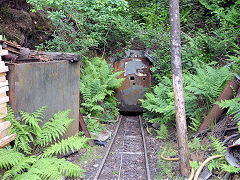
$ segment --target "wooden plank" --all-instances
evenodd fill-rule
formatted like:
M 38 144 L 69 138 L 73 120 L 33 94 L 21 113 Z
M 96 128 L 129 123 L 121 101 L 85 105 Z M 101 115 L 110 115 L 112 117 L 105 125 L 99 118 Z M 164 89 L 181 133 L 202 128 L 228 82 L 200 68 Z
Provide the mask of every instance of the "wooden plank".
M 7 72 L 9 70 L 8 67 L 9 66 L 4 66 L 6 67 L 1 67 L 0 69 L 0 73 L 5 72 Z
M 91 138 L 91 136 L 87 128 L 87 126 L 80 111 L 79 112 L 79 124 L 84 133 L 87 138 L 90 138 L 90 141 L 89 139 L 88 143 L 90 146 L 94 146 L 94 143 L 92 139 Z
M 6 128 L 6 127 L 10 127 L 11 126 L 11 122 L 9 121 L 3 121 L 5 122 L 1 122 L 0 125 L 0 132 Z
M 4 72 L 2 73 L 0 73 L 0 82 L 6 81 L 6 73 Z
M 0 109 L 6 107 L 7 107 L 7 103 L 4 103 L 0 104 Z
M 8 112 L 7 111 L 7 107 L 4 107 L 0 108 L 0 119 L 1 119 L 7 116 Z
M 3 87 L 8 85 L 8 80 L 1 82 L 0 83 L 0 87 Z
M 8 51 L 6 50 L 1 50 L 0 52 L 0 56 L 8 55 Z
M 4 73 L 0 73 L 0 77 L 6 76 L 6 72 L 2 72 Z
M 9 102 L 9 98 L 10 97 L 6 96 L 2 98 L 0 98 L 0 104 L 4 103 Z
M 0 87 L 0 93 L 6 92 L 9 91 L 9 87 L 7 86 L 3 86 L 5 87 Z
M 0 61 L 0 67 L 5 67 L 5 62 L 4 61 Z
M 6 92 L 2 92 L 4 93 L 0 93 L 0 98 L 2 98 L 7 96 Z
M 0 43 L 0 51 L 2 51 L 2 45 Z M 0 35 L 0 40 L 2 40 L 2 35 Z M 2 57 L 0 55 L 0 61 L 2 61 Z
M 7 136 L 8 132 L 8 128 L 9 129 L 11 125 L 10 121 L 4 121 L 6 122 L 1 122 L 0 125 L 0 139 L 1 139 L 6 136 Z
M 5 138 L 0 139 L 0 148 L 2 148 L 6 146 L 12 141 L 14 140 L 17 135 L 16 134 L 12 134 L 8 136 L 3 137 Z

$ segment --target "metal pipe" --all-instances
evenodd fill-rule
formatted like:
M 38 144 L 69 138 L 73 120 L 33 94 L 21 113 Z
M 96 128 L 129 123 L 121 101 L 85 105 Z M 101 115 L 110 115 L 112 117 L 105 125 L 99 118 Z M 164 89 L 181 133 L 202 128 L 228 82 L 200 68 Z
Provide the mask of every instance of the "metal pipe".
M 215 124 L 219 119 L 223 113 L 224 111 L 224 109 L 220 108 L 218 104 L 215 104 L 212 108 L 210 112 L 207 116 L 203 123 L 201 125 L 198 131 L 198 133 L 199 133 L 209 128 L 212 123 Z M 218 97 L 217 102 L 222 102 L 220 101 L 225 100 L 232 99 L 233 98 L 234 92 L 236 92 L 237 91 L 239 87 L 239 82 L 238 84 L 237 79 L 233 79 L 235 80 L 230 81 L 224 89 L 220 96 Z

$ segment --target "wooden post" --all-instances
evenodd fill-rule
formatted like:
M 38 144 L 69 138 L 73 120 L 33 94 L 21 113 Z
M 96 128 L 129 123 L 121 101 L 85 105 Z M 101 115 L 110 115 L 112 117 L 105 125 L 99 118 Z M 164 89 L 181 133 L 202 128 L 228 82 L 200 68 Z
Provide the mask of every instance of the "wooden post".
M 183 90 L 182 73 L 181 51 L 180 28 L 179 4 L 178 0 L 169 0 L 170 14 L 170 21 L 171 43 L 171 55 L 172 73 L 174 92 L 175 103 L 176 117 L 176 121 L 177 135 L 179 151 L 180 167 L 181 173 L 184 177 L 189 175 L 189 165 L 188 142 L 187 132 L 186 117 L 185 111 L 184 94 Z
M 79 112 L 79 124 L 84 133 L 87 138 L 91 138 L 91 135 L 90 134 L 87 128 L 87 126 L 80 111 Z M 90 146 L 94 146 L 94 143 L 92 139 L 90 139 L 88 142 L 88 143 Z

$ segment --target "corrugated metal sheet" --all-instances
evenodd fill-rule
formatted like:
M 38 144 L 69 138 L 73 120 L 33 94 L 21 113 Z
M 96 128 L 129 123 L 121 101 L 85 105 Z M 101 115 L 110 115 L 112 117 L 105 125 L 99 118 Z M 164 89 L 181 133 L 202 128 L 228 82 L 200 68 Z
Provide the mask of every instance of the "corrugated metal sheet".
M 10 105 L 13 109 L 15 113 L 21 110 L 31 113 L 43 106 L 48 106 L 45 118 L 45 122 L 52 117 L 54 113 L 63 110 L 72 109 L 71 118 L 77 119 L 72 123 L 65 136 L 68 137 L 76 134 L 79 130 L 79 125 L 78 121 L 79 117 L 79 92 L 80 70 L 80 62 L 71 63 L 68 61 L 50 61 L 48 62 L 40 62 L 18 63 L 20 64 L 12 63 L 8 63 L 9 69 L 8 75 L 7 77 L 9 81 L 9 89 Z

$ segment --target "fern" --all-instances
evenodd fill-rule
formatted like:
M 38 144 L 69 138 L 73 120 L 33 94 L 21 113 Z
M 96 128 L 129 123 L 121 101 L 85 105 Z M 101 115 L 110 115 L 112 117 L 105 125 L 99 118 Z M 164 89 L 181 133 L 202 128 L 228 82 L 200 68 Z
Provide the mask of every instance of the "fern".
M 21 120 L 21 124 L 14 116 L 13 111 L 9 107 L 9 115 L 5 118 L 11 121 L 12 125 L 10 131 L 17 133 L 17 135 L 13 149 L 9 148 L 0 149 L 0 169 L 8 170 L 4 173 L 3 179 L 62 179 L 62 176 L 75 177 L 83 176 L 83 171 L 80 167 L 69 162 L 64 159 L 57 159 L 56 155 L 76 150 L 83 148 L 88 140 L 86 137 L 70 137 L 67 139 L 49 146 L 49 144 L 60 139 L 60 138 L 66 131 L 68 127 L 73 120 L 69 118 L 70 110 L 57 112 L 48 122 L 46 122 L 41 129 L 38 123 L 41 123 L 44 116 L 43 114 L 46 108 L 47 107 L 43 107 L 31 114 L 24 112 L 20 112 Z M 26 157 L 22 152 L 28 155 Z M 38 153 L 38 157 L 34 155 Z
M 158 135 L 157 136 L 158 139 L 167 139 L 169 137 L 168 132 L 166 125 L 162 124 L 161 124 L 160 128 L 157 132 Z
M 197 132 L 201 124 L 201 118 L 199 114 L 197 115 L 196 115 L 195 119 L 194 117 L 190 117 L 191 121 L 191 125 L 190 123 L 189 128 L 196 132 Z
M 237 168 L 233 166 L 226 164 L 222 164 L 221 168 L 222 168 L 223 171 L 231 173 L 240 173 L 240 168 Z
M 32 148 L 31 148 L 29 143 L 32 141 L 33 141 L 33 137 L 31 133 L 32 130 L 28 126 L 24 124 L 25 125 L 20 124 L 20 120 L 19 122 L 15 117 L 13 110 L 8 105 L 8 116 L 4 119 L 7 120 L 11 122 L 11 128 L 9 131 L 10 134 L 14 133 L 18 135 L 16 136 L 15 140 L 15 144 L 14 149 L 18 150 L 22 150 L 24 153 L 29 154 L 31 153 Z
M 49 157 L 60 154 L 65 154 L 71 150 L 73 153 L 75 149 L 76 150 L 77 150 L 85 147 L 86 143 L 88 140 L 88 138 L 84 137 L 70 137 L 67 139 L 65 139 L 59 142 L 52 145 L 45 150 L 41 156 L 42 157 Z
M 217 154 L 225 155 L 226 149 L 226 147 L 217 139 L 213 137 L 210 137 L 210 138 L 212 142 L 212 146 L 215 151 L 216 153 L 217 151 Z
M 0 149 L 0 169 L 9 169 L 13 166 L 17 164 L 17 163 L 21 161 L 25 158 L 24 154 L 21 153 L 13 150 L 14 149 L 6 148 L 4 149 Z
M 45 146 L 54 141 L 57 141 L 66 131 L 69 126 L 73 121 L 75 119 L 70 119 L 69 116 L 69 114 L 71 110 L 66 110 L 68 111 L 61 111 L 55 114 L 54 115 L 49 121 L 44 124 L 39 135 L 36 139 L 36 144 L 38 144 L 42 146 Z
M 200 165 L 198 161 L 190 161 L 190 166 L 196 170 L 198 169 Z
M 42 120 L 44 117 L 43 113 L 44 113 L 47 107 L 45 106 L 42 107 L 34 112 L 34 113 L 31 114 L 26 112 L 20 111 L 19 113 L 21 117 L 21 118 L 25 123 L 26 124 L 32 127 L 33 130 L 35 131 L 34 134 L 39 134 L 41 130 L 40 126 L 39 125 L 40 122 L 42 122 Z
M 222 108 L 228 108 L 227 114 L 229 115 L 233 115 L 233 118 L 238 121 L 240 121 L 240 98 L 237 98 L 229 100 L 224 100 L 220 102 L 216 103 Z
M 37 169 L 40 171 L 41 171 L 40 176 L 42 179 L 62 179 L 62 176 L 65 175 L 68 177 L 77 177 L 81 176 L 84 171 L 78 166 L 73 164 L 72 163 L 65 160 L 66 159 L 48 158 L 43 158 L 45 159 L 41 159 L 31 167 L 34 169 L 34 172 L 36 168 Z M 31 170 L 33 169 L 29 169 L 29 172 L 33 171 Z
M 41 180 L 41 177 L 38 175 L 31 172 L 26 172 L 28 173 L 24 173 L 20 175 L 18 175 L 18 176 L 13 179 L 15 180 Z
M 210 106 L 210 103 L 215 103 L 216 100 L 220 94 L 228 80 L 232 79 L 233 74 L 226 68 L 215 69 L 207 65 L 203 65 L 201 69 L 200 66 L 197 70 L 197 74 L 195 75 L 189 75 L 185 77 L 185 79 L 188 85 L 187 85 L 185 89 L 191 92 L 195 95 L 199 95 L 202 99 L 206 99 Z
M 117 103 L 116 97 L 114 95 L 115 89 L 121 86 L 121 84 L 124 79 L 122 78 L 118 78 L 123 72 L 113 72 L 109 65 L 104 59 L 96 57 L 87 62 L 85 67 L 83 71 L 84 76 L 81 77 L 80 82 L 80 93 L 82 97 L 82 102 L 80 102 L 81 106 L 81 110 L 84 114 L 94 116 L 92 117 L 97 117 L 102 120 L 106 122 L 113 119 L 112 117 L 115 117 L 118 112 Z M 91 129 L 95 129 L 90 127 L 93 123 L 89 122 L 88 126 Z
M 150 120 L 152 122 L 157 122 L 158 120 L 162 123 L 166 123 L 175 120 L 175 113 L 174 94 L 171 80 L 169 78 L 165 78 L 163 81 L 153 88 L 153 92 L 149 92 L 145 93 L 145 95 L 146 99 L 142 100 L 140 100 L 142 103 L 142 107 L 143 107 L 149 111 L 155 113 L 157 118 Z M 197 107 L 197 103 L 196 102 L 197 98 L 192 94 L 188 91 L 185 90 L 185 95 L 186 113 L 188 117 L 193 117 L 198 113 L 199 113 L 200 109 L 199 108 L 196 112 Z
M 224 157 L 225 157 L 226 147 L 217 139 L 211 136 L 210 138 L 212 142 L 211 145 L 214 151 L 213 155 L 219 155 L 219 154 L 223 156 L 219 158 L 211 161 L 212 162 L 209 162 L 207 166 L 211 172 L 214 169 L 219 169 L 219 171 L 222 167 L 222 165 L 227 163 Z
M 11 176 L 17 176 L 21 174 L 25 171 L 31 167 L 31 165 L 35 163 L 36 161 L 36 157 L 34 156 L 29 156 L 31 157 L 26 157 L 24 158 L 16 164 L 9 170 L 4 173 L 3 179 L 8 179 L 13 177 Z

